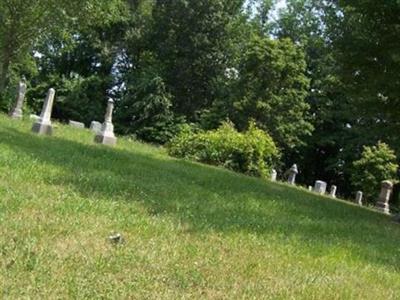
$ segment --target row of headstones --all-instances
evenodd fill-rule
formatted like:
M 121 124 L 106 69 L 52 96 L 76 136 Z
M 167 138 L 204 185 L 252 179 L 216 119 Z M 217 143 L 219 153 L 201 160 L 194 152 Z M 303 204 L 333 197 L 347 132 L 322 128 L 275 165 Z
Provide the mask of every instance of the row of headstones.
M 386 180 L 381 183 L 381 190 L 375 208 L 380 211 L 386 214 L 390 214 L 390 210 L 389 203 L 390 197 L 393 190 L 393 182 Z M 314 187 L 310 186 L 308 188 L 309 190 L 322 195 L 326 194 L 327 187 L 327 183 L 318 179 L 315 183 Z M 296 177 L 299 172 L 296 163 L 285 173 L 288 176 L 288 184 L 295 185 Z M 363 206 L 363 195 L 362 191 L 357 191 L 355 201 L 358 205 Z M 337 186 L 332 185 L 329 193 L 329 196 L 336 198 Z M 277 181 L 277 171 L 273 169 L 271 173 L 271 181 Z
M 114 101 L 110 98 L 107 104 L 107 108 L 103 125 L 95 121 L 91 122 L 91 128 L 96 134 L 94 139 L 95 143 L 99 143 L 112 146 L 116 144 L 117 140 L 114 133 L 114 127 L 112 123 L 112 117 L 114 106 Z M 40 116 L 31 116 L 36 120 L 32 127 L 32 132 L 39 134 L 52 135 L 53 131 L 53 127 L 51 121 L 51 117 L 55 95 L 55 90 L 51 88 L 48 92 L 45 100 L 43 106 Z M 15 119 L 20 119 L 24 116 L 22 110 L 27 87 L 24 79 L 18 84 L 17 98 L 14 106 L 10 113 L 10 116 Z M 70 121 L 69 124 L 75 127 L 84 127 L 84 124 L 76 121 Z

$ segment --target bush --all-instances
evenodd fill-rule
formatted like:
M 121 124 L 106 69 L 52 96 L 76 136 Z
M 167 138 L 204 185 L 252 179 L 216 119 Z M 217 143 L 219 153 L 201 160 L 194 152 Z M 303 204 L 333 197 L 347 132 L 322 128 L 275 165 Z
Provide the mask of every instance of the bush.
M 250 175 L 266 177 L 274 164 L 279 160 L 279 152 L 272 139 L 267 133 L 257 128 L 254 123 L 250 123 L 247 131 L 243 133 L 239 133 L 234 127 L 232 123 L 224 122 L 218 129 L 209 131 L 197 131 L 187 125 L 183 127 L 180 133 L 167 144 L 168 153 L 172 156 L 189 159 L 205 163 L 222 166 L 232 170 Z
M 378 194 L 379 194 L 381 182 L 384 180 L 392 180 L 396 178 L 396 175 L 398 166 L 396 162 L 396 157 L 393 150 L 391 150 L 387 144 L 379 142 L 376 146 L 368 147 L 364 146 L 361 158 L 353 163 L 353 171 L 351 177 L 352 185 L 356 188 L 363 191 L 365 198 L 369 201 L 375 201 Z

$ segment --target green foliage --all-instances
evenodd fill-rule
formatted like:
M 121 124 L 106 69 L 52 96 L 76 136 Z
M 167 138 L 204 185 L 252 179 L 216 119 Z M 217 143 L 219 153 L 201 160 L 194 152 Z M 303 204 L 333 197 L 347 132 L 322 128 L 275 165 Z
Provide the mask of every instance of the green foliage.
M 173 156 L 186 158 L 210 164 L 223 166 L 232 170 L 250 175 L 266 177 L 274 164 L 276 164 L 279 157 L 279 152 L 270 136 L 262 130 L 258 129 L 254 123 L 250 123 L 248 130 L 243 133 L 239 133 L 230 122 L 224 122 L 217 130 L 194 132 L 187 124 L 182 130 L 180 134 L 173 139 L 167 146 L 169 154 Z
M 128 49 L 129 52 L 137 53 L 136 47 L 142 47 L 141 51 L 151 52 L 158 61 L 162 62 L 161 76 L 173 98 L 173 110 L 177 115 L 181 115 L 192 121 L 197 119 L 197 113 L 211 104 L 219 88 L 215 84 L 216 78 L 224 72 L 227 65 L 227 60 L 229 56 L 229 42 L 232 37 L 229 33 L 230 25 L 235 19 L 241 7 L 243 0 L 199 0 L 195 1 L 179 0 L 174 1 L 164 0 L 157 0 L 154 4 L 151 19 L 148 23 L 144 39 L 141 43 L 131 44 L 132 50 Z M 140 60 L 131 59 L 135 66 Z
M 81 29 L 98 24 L 109 24 L 111 20 L 122 15 L 124 4 L 122 0 L 86 0 L 82 1 L 78 0 L 34 0 L 30 1 L 28 6 L 25 1 L 15 0 L 4 0 L 0 2 L 0 19 L 2 26 L 0 26 L 0 97 L 6 87 L 10 78 L 10 74 L 11 68 L 17 68 L 22 72 L 25 68 L 22 63 L 27 60 L 27 56 L 31 57 L 31 53 L 34 49 L 35 44 L 42 41 L 52 34 L 57 34 L 62 35 L 78 23 Z
M 242 57 L 238 72 L 238 79 L 232 83 L 231 87 L 234 91 L 229 97 L 220 99 L 214 103 L 211 116 L 217 112 L 218 118 L 230 118 L 239 129 L 244 129 L 250 120 L 254 120 L 261 129 L 268 131 L 279 146 L 284 149 L 290 149 L 301 144 L 304 136 L 311 134 L 312 126 L 308 120 L 307 112 L 310 106 L 305 102 L 309 81 L 305 74 L 306 65 L 303 51 L 287 39 L 275 40 L 265 37 L 254 35 L 248 44 Z
M 171 96 L 166 90 L 163 80 L 157 76 L 141 76 L 139 81 L 128 89 L 128 91 L 119 104 L 116 114 L 117 127 L 118 131 L 124 134 L 134 134 L 141 140 L 154 143 L 163 144 L 172 138 L 178 131 L 178 124 L 184 121 L 175 117 L 171 109 Z
M 380 185 L 383 180 L 395 180 L 398 167 L 396 160 L 396 156 L 394 152 L 387 144 L 379 142 L 377 145 L 369 147 L 370 146 L 364 146 L 361 158 L 353 163 L 353 171 L 351 176 L 351 180 L 354 187 L 360 190 L 362 190 L 367 199 L 371 201 L 376 201 L 376 197 L 380 190 Z
M 347 109 L 353 116 L 351 123 L 354 135 L 347 144 L 350 151 L 361 144 L 366 144 L 370 141 L 383 140 L 389 144 L 398 154 L 400 150 L 400 141 L 398 137 L 400 112 L 399 90 L 400 72 L 400 61 L 399 57 L 400 41 L 398 37 L 400 33 L 400 2 L 395 0 L 383 1 L 363 0 L 365 1 L 336 1 L 340 9 L 340 14 L 328 24 L 332 32 L 330 38 L 334 47 L 334 52 L 339 68 L 339 74 L 343 83 L 342 89 L 351 100 L 351 104 Z

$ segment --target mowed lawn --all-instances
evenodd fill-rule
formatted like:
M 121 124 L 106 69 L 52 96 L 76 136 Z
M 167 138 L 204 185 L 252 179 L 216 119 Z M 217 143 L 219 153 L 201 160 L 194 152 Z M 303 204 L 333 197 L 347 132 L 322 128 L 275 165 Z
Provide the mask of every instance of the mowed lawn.
M 400 299 L 400 225 L 394 223 L 385 215 L 346 202 L 318 196 L 304 190 L 241 175 L 221 169 L 169 158 L 162 149 L 120 138 L 115 149 L 93 144 L 92 132 L 58 125 L 53 137 L 40 137 L 30 133 L 31 121 L 11 121 L 6 115 L 0 115 L 0 298 L 5 299 L 204 299 Z M 107 238 L 111 233 L 121 233 L 126 241 L 120 246 L 111 245 Z

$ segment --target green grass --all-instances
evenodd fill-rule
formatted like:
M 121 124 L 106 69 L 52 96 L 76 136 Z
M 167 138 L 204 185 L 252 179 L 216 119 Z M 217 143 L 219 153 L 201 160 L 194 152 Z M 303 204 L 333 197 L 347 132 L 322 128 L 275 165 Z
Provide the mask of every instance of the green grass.
M 173 159 L 166 155 L 164 150 L 120 138 L 115 149 L 93 144 L 93 134 L 88 130 L 81 130 L 58 125 L 53 137 L 40 137 L 30 133 L 31 123 L 11 120 L 0 114 L 0 298 L 13 299 L 27 298 L 40 299 L 70 298 L 159 299 L 195 298 L 222 299 L 400 299 L 400 226 L 391 222 L 385 215 L 341 201 L 318 196 L 303 190 L 240 175 L 221 169 Z M 120 246 L 112 246 L 106 239 L 113 231 L 124 235 L 125 243 Z

